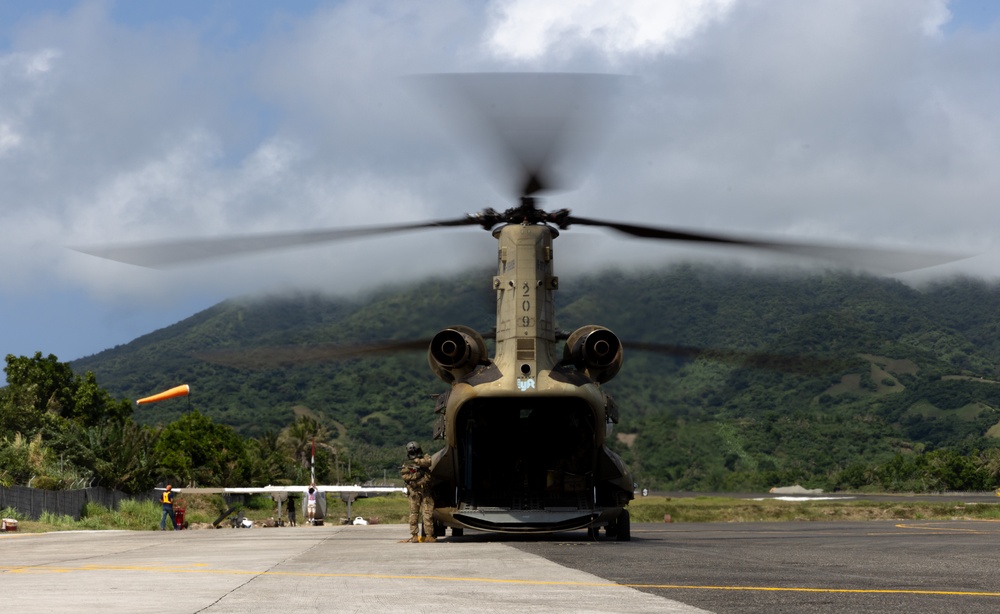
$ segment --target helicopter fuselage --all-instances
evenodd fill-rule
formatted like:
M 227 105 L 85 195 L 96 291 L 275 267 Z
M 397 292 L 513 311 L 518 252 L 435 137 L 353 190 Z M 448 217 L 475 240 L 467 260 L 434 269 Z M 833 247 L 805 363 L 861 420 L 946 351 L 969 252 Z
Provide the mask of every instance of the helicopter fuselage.
M 442 331 L 432 341 L 428 357 L 432 369 L 452 387 L 438 404 L 442 417 L 438 434 L 447 445 L 433 457 L 432 472 L 437 521 L 442 526 L 518 533 L 607 528 L 610 535 L 628 524 L 626 505 L 633 495 L 633 479 L 619 456 L 606 446 L 606 439 L 618 415 L 612 399 L 600 386 L 616 373 L 621 363 L 621 344 L 611 332 L 599 326 L 585 327 L 570 335 L 562 356 L 558 358 L 553 295 L 559 280 L 553 275 L 552 241 L 559 231 L 545 224 L 506 224 L 493 232 L 499 243 L 497 275 L 492 280 L 498 296 L 495 357 L 489 358 L 481 335 L 460 325 Z

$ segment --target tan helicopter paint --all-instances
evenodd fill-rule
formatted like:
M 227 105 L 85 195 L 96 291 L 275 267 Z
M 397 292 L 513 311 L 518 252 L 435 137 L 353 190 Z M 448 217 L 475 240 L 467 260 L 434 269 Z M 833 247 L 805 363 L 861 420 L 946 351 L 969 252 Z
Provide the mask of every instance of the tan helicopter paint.
M 555 362 L 555 335 L 553 291 L 558 283 L 553 274 L 552 247 L 553 229 L 546 225 L 505 225 L 494 232 L 499 242 L 498 274 L 494 279 L 494 287 L 497 291 L 497 363 L 528 365 L 531 371 L 523 376 L 535 375 L 541 369 L 551 369 Z
M 544 223 L 505 224 L 492 232 L 498 241 L 498 264 L 493 286 L 497 293 L 496 348 L 492 361 L 485 354 L 482 339 L 474 330 L 459 326 L 449 329 L 465 336 L 469 359 L 445 366 L 436 360 L 433 350 L 428 354 L 432 370 L 452 386 L 444 408 L 444 438 L 447 446 L 433 456 L 432 474 L 439 484 L 449 484 L 446 495 L 455 505 L 438 499 L 435 512 L 436 522 L 456 528 L 472 527 L 513 532 L 559 530 L 574 528 L 621 527 L 620 518 L 627 533 L 626 503 L 632 498 L 632 476 L 620 458 L 604 446 L 611 426 L 608 412 L 609 398 L 597 382 L 611 379 L 621 363 L 620 348 L 609 366 L 590 368 L 572 359 L 570 350 L 557 357 L 557 337 L 554 318 L 554 294 L 559 280 L 553 273 L 553 239 L 559 231 Z M 501 421 L 501 433 L 476 431 L 475 440 L 484 435 L 493 440 L 488 449 L 505 449 L 510 459 L 490 467 L 515 472 L 514 451 L 525 446 L 524 442 L 494 443 L 498 437 L 523 437 L 542 448 L 577 439 L 570 449 L 590 460 L 576 468 L 590 476 L 573 504 L 567 503 L 565 491 L 550 498 L 550 487 L 528 489 L 529 476 L 556 475 L 562 458 L 549 454 L 524 470 L 525 488 L 531 497 L 541 500 L 537 507 L 526 508 L 495 502 L 480 507 L 469 502 L 489 498 L 491 489 L 473 475 L 482 468 L 463 467 L 463 424 L 471 424 L 462 414 L 468 412 L 478 420 L 490 421 L 494 410 L 484 413 L 484 407 L 571 417 L 579 426 L 555 427 L 543 434 L 510 430 L 510 423 Z M 463 353 L 457 351 L 439 354 L 449 360 Z M 498 514 L 500 519 L 490 527 L 490 514 Z M 602 327 L 583 327 L 588 332 Z M 577 472 L 576 481 L 585 479 Z
M 507 397 L 517 394 L 529 394 L 533 396 L 580 397 L 594 410 L 595 425 L 607 424 L 604 394 L 595 383 L 578 386 L 554 380 L 549 375 L 557 362 L 554 317 L 554 291 L 558 286 L 558 278 L 553 275 L 552 240 L 557 231 L 547 225 L 504 225 L 493 232 L 499 243 L 498 273 L 492 282 L 497 292 L 497 325 L 495 362 L 504 376 L 496 381 L 474 386 L 460 381 L 454 383 L 446 412 L 446 441 L 451 448 L 457 445 L 456 422 L 460 408 L 474 397 Z M 606 433 L 604 429 L 597 429 L 595 446 L 603 446 Z

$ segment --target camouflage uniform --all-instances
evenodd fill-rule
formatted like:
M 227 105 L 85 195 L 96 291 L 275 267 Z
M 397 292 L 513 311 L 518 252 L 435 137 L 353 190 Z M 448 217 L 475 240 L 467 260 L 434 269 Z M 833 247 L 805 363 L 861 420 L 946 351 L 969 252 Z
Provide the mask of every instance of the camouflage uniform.
M 423 520 L 425 536 L 424 541 L 435 541 L 433 518 L 434 502 L 430 487 L 430 476 L 431 458 L 428 454 L 411 458 L 402 466 L 401 473 L 408 492 L 410 509 L 409 522 L 411 537 L 410 541 L 415 542 L 419 541 L 418 534 L 418 521 L 423 505 Z

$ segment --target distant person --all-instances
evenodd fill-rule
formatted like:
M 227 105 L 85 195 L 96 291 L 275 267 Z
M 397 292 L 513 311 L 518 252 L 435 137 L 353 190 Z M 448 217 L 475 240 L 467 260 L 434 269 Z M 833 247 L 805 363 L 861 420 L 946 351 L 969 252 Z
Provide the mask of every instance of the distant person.
M 409 442 L 406 447 L 408 460 L 401 468 L 401 474 L 407 489 L 409 500 L 409 525 L 411 537 L 408 542 L 435 542 L 433 518 L 434 502 L 431 492 L 430 485 L 431 479 L 430 475 L 431 459 L 429 455 L 425 455 L 417 442 Z M 418 528 L 418 523 L 422 513 L 425 538 L 421 540 Z
M 291 494 L 288 498 L 287 508 L 289 521 L 289 525 L 293 527 L 296 526 L 296 521 L 295 498 Z
M 172 485 L 167 484 L 161 496 L 162 512 L 160 527 L 161 531 L 165 530 L 166 520 L 169 515 L 171 523 L 172 530 L 177 530 L 174 506 L 174 501 L 176 494 L 172 490 Z
M 317 495 L 317 490 L 313 487 L 309 487 L 307 495 L 307 505 L 306 509 L 307 523 L 311 525 L 314 524 L 316 511 Z

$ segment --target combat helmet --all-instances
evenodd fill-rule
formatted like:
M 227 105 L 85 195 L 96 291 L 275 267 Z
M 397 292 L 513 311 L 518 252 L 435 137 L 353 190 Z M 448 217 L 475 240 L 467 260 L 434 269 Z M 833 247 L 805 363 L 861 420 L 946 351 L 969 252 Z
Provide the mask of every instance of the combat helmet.
M 407 456 L 411 459 L 423 456 L 423 452 L 420 445 L 414 441 L 410 441 L 406 446 Z

